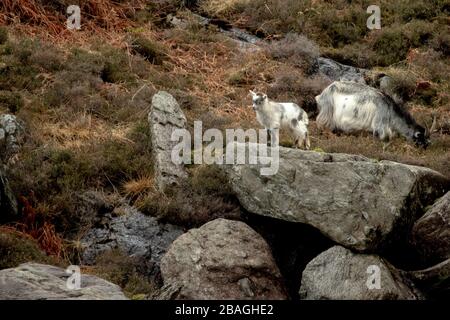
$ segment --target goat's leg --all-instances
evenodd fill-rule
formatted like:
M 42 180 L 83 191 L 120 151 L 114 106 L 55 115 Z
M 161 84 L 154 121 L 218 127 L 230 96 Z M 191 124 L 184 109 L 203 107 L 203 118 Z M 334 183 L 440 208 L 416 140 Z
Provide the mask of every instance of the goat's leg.
M 267 128 L 266 127 L 267 135 L 267 145 L 270 146 L 271 146 L 272 141 L 270 140 L 272 139 L 271 136 L 272 136 L 271 133 L 271 129 Z
M 300 145 L 301 135 L 299 135 L 295 128 L 290 128 L 290 132 L 291 138 L 292 136 L 294 141 L 293 146 L 294 150 L 295 149 L 299 148 Z
M 297 149 L 298 148 L 307 150 L 310 148 L 310 144 L 309 139 L 307 128 L 300 123 L 298 123 L 298 125 L 293 129 L 296 137 L 295 144 Z
M 294 137 L 294 146 L 293 146 L 295 149 L 302 148 L 304 142 L 304 138 L 301 131 L 297 128 L 293 128 L 292 133 Z
M 305 146 L 305 150 L 310 150 L 310 142 L 309 133 L 307 132 L 306 131 L 305 136 L 306 136 L 304 140 Z
M 299 136 L 296 141 L 296 146 L 294 147 L 301 149 L 303 148 L 304 142 L 304 138 L 301 136 Z
M 275 129 L 271 129 L 271 147 L 278 147 L 279 145 L 279 128 L 273 128 Z

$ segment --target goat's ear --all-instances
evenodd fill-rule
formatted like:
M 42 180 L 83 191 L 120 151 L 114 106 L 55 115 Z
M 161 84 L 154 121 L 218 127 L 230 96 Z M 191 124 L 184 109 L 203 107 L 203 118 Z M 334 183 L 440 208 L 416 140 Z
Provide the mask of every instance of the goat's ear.
M 263 99 L 267 99 L 268 98 L 267 94 L 264 94 L 263 97 Z
M 251 90 L 250 90 L 249 89 L 250 94 L 254 96 L 257 94 L 253 91 Z

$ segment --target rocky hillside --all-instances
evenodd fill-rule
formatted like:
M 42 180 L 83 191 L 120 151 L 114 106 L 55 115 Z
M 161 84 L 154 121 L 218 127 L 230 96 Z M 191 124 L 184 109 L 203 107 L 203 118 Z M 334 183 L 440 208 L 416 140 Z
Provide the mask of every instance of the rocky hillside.
M 368 1 L 324 1 L 172 0 L 80 1 L 82 24 L 80 31 L 66 29 L 66 7 L 79 1 L 4 1 L 0 7 L 0 299 L 443 299 L 450 296 L 450 193 L 449 4 L 445 1 L 381 1 L 382 30 L 368 30 L 366 25 Z M 194 121 L 202 121 L 203 129 L 261 128 L 250 105 L 249 89 L 266 92 L 274 100 L 293 101 L 308 112 L 312 151 L 293 150 L 290 136 L 281 134 L 279 171 L 273 176 L 260 175 L 261 165 L 177 165 L 170 160 L 174 143 L 168 138 L 177 129 L 194 130 Z M 316 128 L 317 107 L 314 98 L 334 80 L 349 80 L 373 86 L 403 104 L 424 128 L 434 126 L 429 149 L 420 149 L 399 137 L 386 147 L 370 134 L 340 135 Z M 66 286 L 66 268 L 70 265 L 79 266 L 82 274 L 81 289 L 73 290 Z

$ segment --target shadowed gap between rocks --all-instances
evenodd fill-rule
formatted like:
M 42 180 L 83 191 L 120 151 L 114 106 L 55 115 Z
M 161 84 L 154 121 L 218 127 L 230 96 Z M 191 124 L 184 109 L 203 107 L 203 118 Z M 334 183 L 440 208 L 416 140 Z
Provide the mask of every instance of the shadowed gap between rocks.
M 246 223 L 262 236 L 267 242 L 272 249 L 272 253 L 284 279 L 290 298 L 294 300 L 299 299 L 299 290 L 303 271 L 308 263 L 318 255 L 336 244 L 334 242 L 323 235 L 316 229 L 305 224 L 288 222 L 273 218 L 253 214 L 243 210 L 242 219 Z

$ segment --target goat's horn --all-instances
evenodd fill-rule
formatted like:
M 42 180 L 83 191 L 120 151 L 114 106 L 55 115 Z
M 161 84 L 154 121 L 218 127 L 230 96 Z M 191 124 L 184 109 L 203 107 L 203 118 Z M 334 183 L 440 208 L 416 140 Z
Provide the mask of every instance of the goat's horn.
M 437 114 L 435 113 L 433 113 L 433 120 L 430 130 L 430 134 L 434 133 L 436 131 L 437 123 Z

